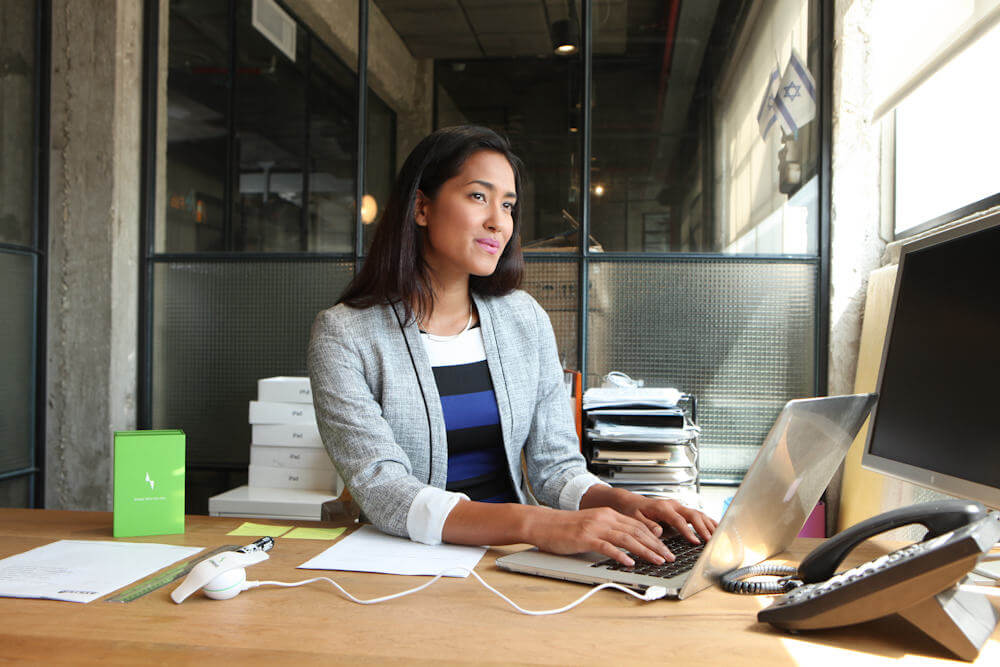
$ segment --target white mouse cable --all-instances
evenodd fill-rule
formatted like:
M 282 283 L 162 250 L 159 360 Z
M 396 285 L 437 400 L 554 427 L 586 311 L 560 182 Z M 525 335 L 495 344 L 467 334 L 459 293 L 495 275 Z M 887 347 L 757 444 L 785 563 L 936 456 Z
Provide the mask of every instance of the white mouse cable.
M 521 607 L 490 585 L 475 572 L 465 568 L 452 568 L 436 574 L 432 579 L 417 587 L 387 596 L 364 600 L 355 597 L 332 579 L 325 577 L 318 577 L 297 582 L 259 581 L 247 581 L 243 586 L 243 590 L 264 586 L 296 587 L 318 581 L 326 581 L 335 587 L 352 601 L 359 604 L 374 604 L 402 597 L 422 590 L 433 584 L 450 572 L 460 572 L 473 575 L 480 584 L 515 608 L 520 613 L 537 616 L 561 613 L 572 609 L 602 589 L 612 589 L 619 590 L 643 601 L 651 601 L 665 597 L 667 590 L 660 586 L 650 586 L 642 594 L 615 583 L 606 583 L 596 586 L 575 601 L 561 608 L 549 610 L 528 610 Z

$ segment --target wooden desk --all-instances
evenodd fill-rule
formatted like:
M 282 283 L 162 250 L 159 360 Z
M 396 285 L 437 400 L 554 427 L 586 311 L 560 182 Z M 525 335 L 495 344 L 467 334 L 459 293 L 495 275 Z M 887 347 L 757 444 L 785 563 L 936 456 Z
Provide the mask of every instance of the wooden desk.
M 172 663 L 231 664 L 240 659 L 265 666 L 273 661 L 301 664 L 377 662 L 384 663 L 477 663 L 753 665 L 859 665 L 890 662 L 955 664 L 943 650 L 901 621 L 887 620 L 793 637 L 756 622 L 755 615 L 768 599 L 706 590 L 685 601 L 642 602 L 615 591 L 603 591 L 570 612 L 548 617 L 521 616 L 472 579 L 446 579 L 415 595 L 368 607 L 347 602 L 331 585 L 316 583 L 295 589 L 263 588 L 247 591 L 230 601 L 213 601 L 198 595 L 177 606 L 168 597 L 175 583 L 130 603 L 93 602 L 86 604 L 0 597 L 0 659 L 37 663 Z M 1 509 L 0 514 L 0 559 L 60 539 L 111 539 L 111 513 Z M 513 548 L 490 550 L 477 568 L 484 578 L 527 609 L 546 609 L 565 605 L 586 591 L 580 585 L 503 572 L 493 566 L 495 557 Z M 268 561 L 251 568 L 251 579 L 301 580 L 319 574 L 294 567 L 328 547 L 329 541 L 279 540 Z M 211 547 L 253 540 L 224 535 L 241 523 L 241 519 L 190 516 L 186 534 L 132 540 Z M 327 573 L 358 597 L 367 598 L 408 589 L 424 578 L 344 572 Z M 1000 665 L 1000 631 L 981 652 L 977 665 Z M 800 559 L 817 541 L 799 540 L 789 558 Z M 861 558 L 873 558 L 875 548 L 867 547 Z

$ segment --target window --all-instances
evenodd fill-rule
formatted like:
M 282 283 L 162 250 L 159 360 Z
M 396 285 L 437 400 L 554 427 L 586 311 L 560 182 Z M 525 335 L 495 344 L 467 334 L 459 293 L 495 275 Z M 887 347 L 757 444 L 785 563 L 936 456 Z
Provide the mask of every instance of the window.
M 46 338 L 37 306 L 39 298 L 44 298 L 45 250 L 40 232 L 44 218 L 36 204 L 39 182 L 44 177 L 44 143 L 38 119 L 47 111 L 39 100 L 44 97 L 46 56 L 37 49 L 42 31 L 43 2 L 0 2 L 0 109 L 0 283 L 3 287 L 0 297 L 0 388 L 0 507 L 31 507 L 40 502 L 40 472 L 37 466 L 36 452 L 44 438 L 37 433 L 38 413 L 43 408 L 44 380 L 38 368 L 35 346 Z
M 253 24 L 251 1 L 205 2 L 194 0 L 177 0 L 170 3 L 167 96 L 167 149 L 165 193 L 158 205 L 154 247 L 157 253 L 241 252 L 284 253 L 350 253 L 354 252 L 357 145 L 357 78 L 353 70 L 292 16 L 295 51 L 283 50 Z M 395 112 L 372 92 L 369 101 L 375 123 L 382 129 L 395 126 Z M 394 142 L 378 143 L 368 159 L 382 165 L 394 165 Z M 384 188 L 385 175 L 374 169 L 375 185 Z
M 894 193 L 895 206 L 893 230 L 897 236 L 916 232 L 963 216 L 970 208 L 979 209 L 999 203 L 1000 179 L 995 157 L 1000 154 L 1000 130 L 996 123 L 997 111 L 1000 107 L 1000 91 L 988 74 L 1000 59 L 1000 27 L 996 27 L 952 60 L 895 108 Z
M 761 137 L 756 114 L 774 66 L 785 68 L 794 47 L 814 79 L 817 109 L 822 85 L 820 0 L 748 0 L 633 2 L 614 0 L 436 3 L 432 13 L 406 2 L 366 0 L 362 3 L 278 2 L 285 11 L 299 9 L 309 25 L 296 20 L 294 60 L 256 32 L 249 19 L 250 0 L 219 2 L 171 0 L 166 201 L 157 218 L 150 299 L 151 426 L 185 428 L 189 443 L 189 511 L 204 511 L 207 497 L 242 482 L 249 451 L 245 408 L 259 377 L 305 373 L 304 349 L 312 316 L 334 302 L 359 265 L 402 158 L 433 128 L 462 123 L 484 124 L 507 136 L 525 163 L 522 242 L 527 260 L 524 286 L 550 315 L 564 366 L 586 370 L 585 385 L 594 387 L 609 370 L 624 371 L 652 386 L 678 386 L 699 399 L 704 480 L 738 482 L 783 404 L 791 397 L 815 394 L 824 382 L 822 267 L 819 244 L 821 148 L 818 113 L 796 130 Z M 365 135 L 359 156 L 353 11 L 368 22 L 360 43 L 366 62 Z M 364 168 L 364 199 L 357 203 L 359 169 Z

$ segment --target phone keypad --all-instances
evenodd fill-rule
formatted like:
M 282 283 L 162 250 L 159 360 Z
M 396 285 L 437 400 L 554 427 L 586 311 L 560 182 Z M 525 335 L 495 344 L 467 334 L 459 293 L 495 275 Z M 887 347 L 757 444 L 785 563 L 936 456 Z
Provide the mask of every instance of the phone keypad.
M 826 581 L 804 585 L 791 591 L 775 601 L 772 607 L 786 606 L 817 598 L 827 593 L 838 589 L 847 584 L 851 584 L 884 571 L 899 561 L 914 557 L 933 548 L 933 544 L 924 542 L 913 544 L 839 573 L 835 575 Z

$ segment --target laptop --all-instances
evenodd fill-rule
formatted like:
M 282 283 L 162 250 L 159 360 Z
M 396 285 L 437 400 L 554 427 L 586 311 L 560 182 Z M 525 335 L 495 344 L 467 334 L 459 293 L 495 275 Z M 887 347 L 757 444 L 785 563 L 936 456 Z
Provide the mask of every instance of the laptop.
M 496 565 L 504 570 L 590 584 L 613 582 L 641 591 L 653 585 L 665 587 L 669 598 L 683 599 L 712 585 L 724 574 L 736 568 L 755 564 L 787 549 L 799 532 L 833 476 L 875 403 L 875 393 L 791 400 L 783 408 L 710 541 L 702 545 L 693 545 L 673 530 L 662 539 L 677 557 L 675 562 L 657 566 L 635 558 L 636 566 L 630 569 L 596 552 L 569 555 L 557 555 L 531 549 L 497 558 Z

